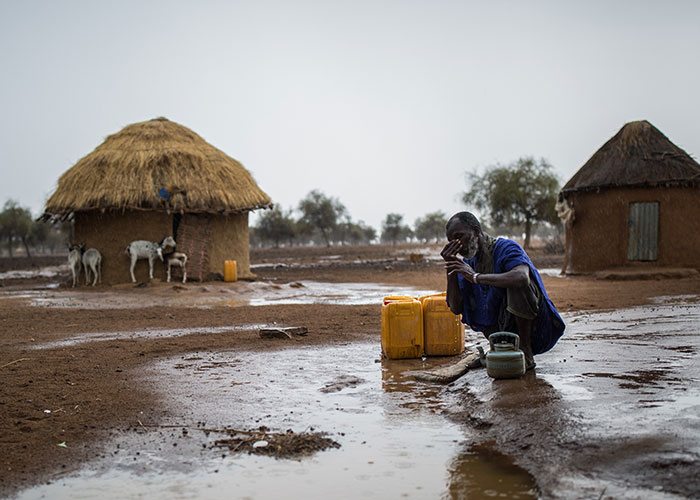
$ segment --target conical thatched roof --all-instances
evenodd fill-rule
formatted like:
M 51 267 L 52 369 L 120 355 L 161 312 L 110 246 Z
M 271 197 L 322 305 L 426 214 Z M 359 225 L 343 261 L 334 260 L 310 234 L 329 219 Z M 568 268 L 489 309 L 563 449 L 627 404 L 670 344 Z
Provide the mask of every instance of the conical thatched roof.
M 683 150 L 675 145 L 661 132 L 646 120 L 628 123 L 596 152 L 562 188 L 562 193 L 625 186 L 643 187 L 648 186 L 700 186 L 700 165 Z
M 257 185 L 248 171 L 238 162 L 210 144 L 188 128 L 163 118 L 128 125 L 117 133 L 107 137 L 104 142 L 61 176 L 56 190 L 46 203 L 44 216 L 65 217 L 74 211 L 132 209 L 200 213 L 238 213 L 271 206 L 271 200 Z

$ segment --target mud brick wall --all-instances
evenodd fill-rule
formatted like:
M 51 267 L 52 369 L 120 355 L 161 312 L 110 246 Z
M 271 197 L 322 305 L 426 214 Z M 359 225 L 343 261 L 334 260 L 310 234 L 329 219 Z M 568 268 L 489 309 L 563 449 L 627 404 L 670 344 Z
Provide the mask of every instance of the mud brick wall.
M 97 248 L 102 254 L 102 283 L 107 284 L 131 283 L 129 270 L 130 258 L 124 251 L 131 241 L 139 239 L 159 242 L 167 236 L 172 235 L 173 225 L 172 216 L 163 212 L 141 211 L 111 212 L 101 213 L 97 211 L 79 212 L 75 214 L 74 237 L 76 243 L 86 243 L 86 248 Z M 134 272 L 137 282 L 148 281 L 148 260 L 138 260 Z M 162 262 L 158 259 L 154 265 L 154 277 L 162 280 L 166 280 L 166 271 Z M 81 283 L 84 283 L 84 275 L 81 275 Z
M 671 187 L 667 188 L 612 188 L 599 191 L 572 193 L 568 199 L 574 203 L 575 219 L 566 235 L 566 255 L 565 272 L 570 273 L 587 273 L 609 268 L 630 266 L 683 267 L 700 269 L 700 187 Z M 658 260 L 649 262 L 631 262 L 627 260 L 629 204 L 640 202 L 659 202 Z
M 212 272 L 223 275 L 224 260 L 236 260 L 239 279 L 254 277 L 250 270 L 248 213 L 231 215 L 187 214 L 180 216 L 176 235 L 173 234 L 174 215 L 163 212 L 133 210 L 121 212 L 107 212 L 93 211 L 75 213 L 74 236 L 76 243 L 85 243 L 87 248 L 96 248 L 103 254 L 102 282 L 108 285 L 131 282 L 129 271 L 130 259 L 124 251 L 131 241 L 140 239 L 158 242 L 170 235 L 176 239 L 178 251 L 188 254 L 187 272 L 189 281 L 206 281 Z M 148 263 L 146 259 L 137 261 L 134 273 L 138 282 L 148 281 Z M 158 259 L 154 265 L 154 277 L 164 281 L 167 276 L 165 264 Z M 180 280 L 182 276 L 180 268 L 172 268 L 172 281 Z
M 209 255 L 209 272 L 224 274 L 224 260 L 237 260 L 237 272 L 239 278 L 250 278 L 254 277 L 250 270 L 248 212 L 241 214 L 216 216 L 211 218 L 210 224 L 211 230 L 211 245 Z

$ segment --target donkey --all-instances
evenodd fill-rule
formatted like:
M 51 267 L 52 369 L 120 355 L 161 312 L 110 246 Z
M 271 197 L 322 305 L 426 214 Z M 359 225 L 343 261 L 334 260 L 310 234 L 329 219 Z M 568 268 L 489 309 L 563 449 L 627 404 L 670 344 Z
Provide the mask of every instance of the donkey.
M 81 258 L 85 244 L 77 245 L 79 244 L 68 244 L 68 261 L 72 274 L 72 287 L 75 287 L 77 283 L 79 286 L 79 278 L 81 270 Z
M 136 282 L 134 274 L 134 270 L 137 260 L 142 259 L 148 259 L 149 267 L 149 278 L 154 280 L 153 271 L 153 265 L 157 257 L 163 262 L 163 249 L 176 246 L 176 241 L 170 236 L 168 236 L 159 243 L 143 240 L 136 240 L 131 242 L 126 249 L 126 253 L 131 259 L 130 271 L 132 282 Z
M 101 267 L 102 255 L 96 248 L 90 248 L 83 253 L 82 258 L 82 262 L 85 274 L 86 284 L 88 284 L 90 280 L 90 271 L 92 271 L 93 277 L 93 281 L 92 286 L 95 286 L 99 278 L 101 284 Z

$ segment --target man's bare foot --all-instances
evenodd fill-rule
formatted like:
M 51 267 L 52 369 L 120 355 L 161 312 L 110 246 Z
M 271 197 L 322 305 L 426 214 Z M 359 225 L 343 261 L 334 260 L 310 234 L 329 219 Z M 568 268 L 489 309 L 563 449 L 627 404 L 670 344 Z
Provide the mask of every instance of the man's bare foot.
M 535 363 L 534 358 L 531 354 L 529 357 L 526 353 L 525 355 L 525 360 L 526 370 L 528 371 L 534 369 L 536 366 L 536 361 Z
M 468 364 L 468 368 L 471 369 L 481 368 L 485 366 L 484 365 L 479 357 L 477 357 L 472 361 Z

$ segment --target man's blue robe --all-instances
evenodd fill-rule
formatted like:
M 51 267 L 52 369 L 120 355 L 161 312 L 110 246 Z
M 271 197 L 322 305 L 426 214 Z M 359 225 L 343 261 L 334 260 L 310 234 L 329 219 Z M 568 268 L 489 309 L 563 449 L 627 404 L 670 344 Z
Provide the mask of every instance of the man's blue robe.
M 547 294 L 539 273 L 521 246 L 515 241 L 503 238 L 498 238 L 495 244 L 493 252 L 493 273 L 498 274 L 506 272 L 521 264 L 527 264 L 530 270 L 530 277 L 535 280 L 542 295 L 542 301 L 539 313 L 535 320 L 535 327 L 532 338 L 532 346 L 533 354 L 543 353 L 551 349 L 562 335 L 565 328 L 564 322 Z M 458 283 L 463 299 L 462 321 L 476 331 L 494 331 L 498 326 L 499 313 L 506 298 L 506 289 L 488 285 L 474 284 L 466 280 L 463 276 L 458 275 Z M 476 258 L 463 260 L 476 270 L 477 262 Z

